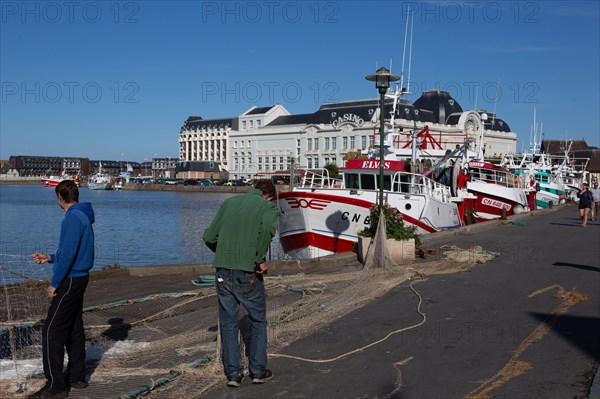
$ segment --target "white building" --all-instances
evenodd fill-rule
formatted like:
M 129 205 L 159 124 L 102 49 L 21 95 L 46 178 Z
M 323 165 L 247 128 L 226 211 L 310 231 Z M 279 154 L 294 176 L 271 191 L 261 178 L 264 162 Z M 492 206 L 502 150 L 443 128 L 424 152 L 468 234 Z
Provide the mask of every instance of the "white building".
M 230 173 L 232 179 L 253 177 L 257 175 L 287 172 L 292 162 L 301 167 L 321 168 L 329 162 L 344 167 L 346 159 L 367 155 L 369 149 L 378 139 L 378 99 L 364 99 L 325 104 L 313 113 L 292 115 L 282 105 L 260 108 L 253 107 L 237 118 L 205 120 L 199 117 L 189 117 L 180 132 L 180 157 L 182 161 L 201 160 L 214 160 Z M 464 112 L 458 103 L 446 92 L 438 90 L 428 90 L 413 105 L 402 99 L 397 105 L 394 120 L 395 129 L 398 133 L 393 137 L 397 148 L 407 147 L 406 153 L 410 153 L 410 136 L 414 130 L 428 132 L 419 138 L 418 145 L 436 156 L 471 140 L 471 151 L 477 151 L 482 133 L 484 137 L 486 157 L 515 152 L 517 138 L 506 123 L 492 114 L 481 110 Z M 385 106 L 387 124 L 393 108 L 393 99 L 386 99 Z

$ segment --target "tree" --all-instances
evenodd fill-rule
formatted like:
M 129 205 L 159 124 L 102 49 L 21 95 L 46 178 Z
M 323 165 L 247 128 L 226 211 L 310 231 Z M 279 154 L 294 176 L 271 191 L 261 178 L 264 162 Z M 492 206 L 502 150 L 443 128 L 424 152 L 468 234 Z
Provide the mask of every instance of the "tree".
M 328 163 L 323 167 L 328 171 L 330 179 L 331 178 L 337 178 L 339 175 L 339 167 L 334 163 Z

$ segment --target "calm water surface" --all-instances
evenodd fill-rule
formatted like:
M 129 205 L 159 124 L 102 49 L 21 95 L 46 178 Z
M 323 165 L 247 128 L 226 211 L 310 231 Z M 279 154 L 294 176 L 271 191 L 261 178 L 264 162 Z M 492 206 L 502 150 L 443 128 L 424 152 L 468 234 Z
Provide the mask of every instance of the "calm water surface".
M 237 194 L 196 192 L 101 191 L 80 189 L 80 202 L 91 202 L 97 219 L 94 225 L 96 248 L 95 269 L 116 263 L 122 266 L 136 266 L 193 263 L 211 263 L 213 255 L 202 242 L 203 231 L 209 225 L 219 206 L 226 199 Z M 0 284 L 17 277 L 6 269 L 34 278 L 51 276 L 51 265 L 37 265 L 31 261 L 30 254 L 36 251 L 54 253 L 58 244 L 61 222 L 65 214 L 58 206 L 53 188 L 45 188 L 40 185 L 0 185 L 0 192 Z

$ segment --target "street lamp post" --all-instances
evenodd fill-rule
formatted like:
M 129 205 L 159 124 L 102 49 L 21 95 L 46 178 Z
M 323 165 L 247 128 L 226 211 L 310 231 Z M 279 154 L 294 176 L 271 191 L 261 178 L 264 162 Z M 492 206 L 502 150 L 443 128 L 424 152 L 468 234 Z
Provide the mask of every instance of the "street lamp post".
M 370 75 L 366 77 L 367 80 L 375 82 L 380 96 L 380 140 L 379 145 L 380 149 L 379 180 L 379 203 L 381 208 L 383 206 L 384 176 L 384 146 L 385 124 L 385 114 L 384 110 L 385 100 L 385 95 L 390 86 L 390 82 L 396 81 L 400 79 L 400 77 L 390 74 L 390 71 L 386 67 L 382 67 L 377 70 L 375 75 Z

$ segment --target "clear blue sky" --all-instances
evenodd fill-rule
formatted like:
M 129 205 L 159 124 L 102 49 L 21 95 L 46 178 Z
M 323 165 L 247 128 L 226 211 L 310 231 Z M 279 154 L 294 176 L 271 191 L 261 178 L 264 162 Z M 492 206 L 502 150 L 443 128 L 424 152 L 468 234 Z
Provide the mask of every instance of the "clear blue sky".
M 474 1 L 470 2 L 278 1 L 251 2 L 195 1 L 81 1 L 75 2 L 1 1 L 0 70 L 1 89 L 0 160 L 15 155 L 51 155 L 141 161 L 157 156 L 178 156 L 178 132 L 188 115 L 210 118 L 237 116 L 252 106 L 282 104 L 292 113 L 314 112 L 323 102 L 377 97 L 376 89 L 363 78 L 393 60 L 392 73 L 400 74 L 406 11 L 410 4 L 415 10 L 411 79 L 415 84 L 411 100 L 416 100 L 424 89 L 437 88 L 448 89 L 464 109 L 482 108 L 496 112 L 519 136 L 518 150 L 528 145 L 534 109 L 547 139 L 585 139 L 589 145 L 600 146 L 600 84 L 599 3 L 595 1 Z

